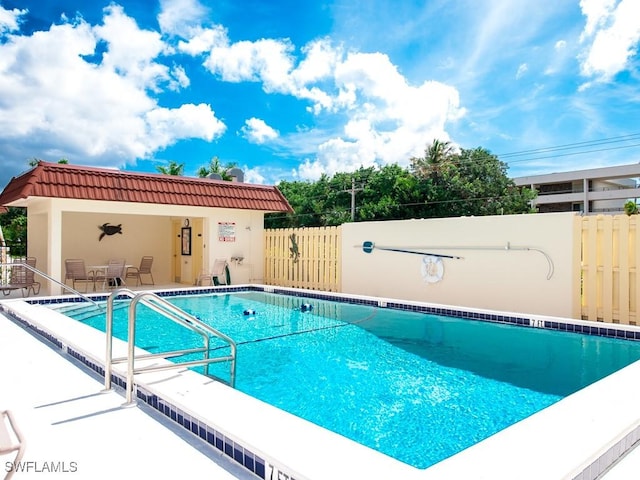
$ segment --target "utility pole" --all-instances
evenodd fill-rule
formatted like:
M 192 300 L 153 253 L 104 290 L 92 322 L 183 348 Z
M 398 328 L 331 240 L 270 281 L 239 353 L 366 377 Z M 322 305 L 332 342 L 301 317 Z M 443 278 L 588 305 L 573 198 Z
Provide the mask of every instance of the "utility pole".
M 356 188 L 355 185 L 355 179 L 353 176 L 351 180 L 352 185 L 350 190 L 342 190 L 346 192 L 351 192 L 351 221 L 354 222 L 355 220 L 355 196 L 356 192 L 361 191 L 364 189 L 361 187 Z

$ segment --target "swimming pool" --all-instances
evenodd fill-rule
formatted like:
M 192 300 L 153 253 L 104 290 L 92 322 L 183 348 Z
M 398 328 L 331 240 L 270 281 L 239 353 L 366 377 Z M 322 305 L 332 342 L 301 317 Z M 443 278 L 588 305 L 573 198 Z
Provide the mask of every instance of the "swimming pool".
M 238 344 L 237 389 L 416 467 L 425 468 L 556 402 L 560 399 L 640 358 L 640 344 L 620 339 L 517 326 L 386 308 L 375 302 L 355 303 L 331 302 L 321 299 L 249 291 L 229 294 L 179 296 L 172 300 L 175 304 L 235 339 Z M 182 348 L 192 340 L 189 334 L 142 310 L 136 336 L 139 346 L 150 351 Z M 126 339 L 126 309 L 115 309 L 115 336 Z M 104 329 L 104 316 L 84 312 L 78 320 L 99 329 Z M 217 375 L 225 377 L 222 366 Z

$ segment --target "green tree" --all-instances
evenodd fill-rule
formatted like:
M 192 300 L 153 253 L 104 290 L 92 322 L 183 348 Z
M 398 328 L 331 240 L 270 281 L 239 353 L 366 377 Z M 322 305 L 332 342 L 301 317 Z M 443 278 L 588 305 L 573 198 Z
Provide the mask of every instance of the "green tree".
M 507 166 L 488 151 L 482 148 L 456 150 L 450 143 L 436 140 L 425 151 L 425 157 L 410 159 L 410 168 L 403 168 L 396 164 L 375 167 L 361 168 L 351 173 L 337 173 L 332 177 L 323 174 L 317 182 L 281 182 L 278 187 L 294 209 L 294 214 L 270 214 L 265 217 L 265 227 L 272 228 L 336 225 L 351 221 L 353 200 L 355 204 L 354 220 L 358 221 L 484 215 L 527 213 L 531 211 L 530 202 L 536 195 L 535 191 L 525 187 L 518 188 L 507 175 Z
M 172 160 L 170 160 L 168 165 L 163 165 L 155 166 L 158 172 L 166 175 L 183 176 L 184 168 L 184 163 L 180 164 Z
M 415 216 L 415 206 L 420 200 L 417 189 L 418 185 L 417 178 L 406 169 L 401 167 L 397 163 L 378 167 L 361 168 L 352 174 L 346 175 L 355 179 L 355 186 L 361 190 L 354 193 L 347 189 L 346 194 L 350 201 L 351 195 L 355 195 L 355 221 L 362 221 L 382 219 L 400 219 L 411 218 Z
M 412 209 L 420 200 L 416 192 L 417 180 L 408 170 L 394 164 L 379 168 L 373 167 L 362 168 L 350 173 L 337 173 L 332 177 L 323 174 L 317 182 L 281 182 L 278 187 L 294 209 L 294 214 L 268 214 L 265 218 L 265 227 L 270 228 L 282 228 L 338 225 L 351 221 L 352 209 L 352 200 L 355 205 L 354 221 L 410 218 L 415 216 Z
M 530 202 L 536 195 L 534 191 L 526 187 L 517 187 L 507 175 L 507 165 L 485 149 L 479 147 L 474 149 L 463 149 L 457 153 L 445 148 L 446 155 L 430 155 L 431 150 L 427 149 L 425 157 L 411 159 L 412 169 L 420 181 L 420 188 L 424 198 L 425 207 L 422 211 L 422 217 L 446 217 L 468 215 L 480 216 L 487 215 L 527 213 L 531 211 Z
M 636 202 L 632 200 L 628 200 L 624 205 L 624 212 L 629 216 L 633 215 L 637 215 L 639 212 L 638 206 Z
M 229 163 L 222 165 L 219 158 L 215 155 L 210 161 L 209 165 L 200 167 L 197 172 L 197 176 L 201 178 L 205 178 L 211 174 L 218 174 L 224 180 L 231 181 L 232 177 L 228 174 L 231 169 L 236 167 L 236 163 Z
M 327 225 L 325 213 L 331 202 L 325 199 L 329 192 L 328 182 L 330 178 L 323 174 L 317 182 L 299 181 L 283 181 L 278 184 L 279 189 L 288 201 L 294 210 L 294 214 L 284 214 L 280 213 L 268 214 L 265 217 L 265 225 L 269 228 L 289 228 Z
M 11 247 L 11 254 L 15 256 L 22 256 L 26 255 L 27 239 L 27 217 L 25 213 L 26 209 L 17 207 L 8 207 L 8 211 L 4 214 L 0 215 L 0 225 L 2 229 L 6 244 Z
M 11 251 L 14 256 L 22 256 L 26 255 L 27 245 L 27 217 L 25 208 L 12 207 L 8 207 L 8 212 L 4 214 L 0 215 L 0 225 L 2 228 L 6 243 L 11 246 Z M 28 162 L 29 167 L 34 167 L 38 165 L 39 159 L 33 156 Z M 57 163 L 62 164 L 67 164 L 70 162 L 65 158 L 60 158 Z

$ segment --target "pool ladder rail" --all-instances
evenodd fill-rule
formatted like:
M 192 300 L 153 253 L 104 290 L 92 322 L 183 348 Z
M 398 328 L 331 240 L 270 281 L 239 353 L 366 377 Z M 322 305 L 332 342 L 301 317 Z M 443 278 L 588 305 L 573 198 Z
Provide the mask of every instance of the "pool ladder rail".
M 226 383 L 233 388 L 235 384 L 236 362 L 237 350 L 236 343 L 229 337 L 152 292 L 147 291 L 135 292 L 125 288 L 120 288 L 111 293 L 107 301 L 106 326 L 105 385 L 105 390 L 111 390 L 112 365 L 127 362 L 126 391 L 126 405 L 136 404 L 133 393 L 134 375 L 138 373 L 158 371 L 195 366 L 204 365 L 205 375 L 209 376 L 208 366 L 213 363 L 230 362 L 230 378 L 229 382 L 216 377 L 220 381 Z M 200 335 L 204 342 L 204 347 L 183 350 L 135 355 L 135 341 L 136 307 L 140 303 L 180 325 Z M 113 358 L 113 305 L 116 298 L 123 295 L 132 298 L 128 308 L 128 345 L 126 357 Z M 135 368 L 136 359 L 170 358 L 185 355 L 191 353 L 204 353 L 203 359 L 177 363 L 168 363 L 160 365 L 153 365 Z M 210 336 L 216 337 L 228 343 L 231 350 L 230 354 L 225 356 L 210 358 Z

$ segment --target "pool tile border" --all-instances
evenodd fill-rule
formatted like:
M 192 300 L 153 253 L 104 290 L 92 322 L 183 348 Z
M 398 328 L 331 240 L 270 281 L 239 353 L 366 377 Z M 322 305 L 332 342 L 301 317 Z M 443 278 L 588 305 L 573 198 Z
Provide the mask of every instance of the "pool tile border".
M 456 317 L 466 319 L 540 328 L 621 339 L 640 341 L 640 328 L 636 330 L 619 327 L 615 324 L 609 324 L 581 321 L 572 322 L 542 319 L 520 315 L 514 315 L 492 312 L 482 312 L 464 309 L 396 301 L 383 301 L 376 299 L 333 293 L 329 294 L 325 293 L 265 286 L 243 285 L 203 288 L 162 290 L 153 292 L 162 297 L 207 294 L 236 293 L 250 291 L 264 292 L 310 299 L 325 300 L 387 308 L 426 314 Z M 47 305 L 61 303 L 86 303 L 81 297 L 70 297 L 64 297 L 33 299 L 26 299 L 27 303 Z M 95 301 L 107 301 L 108 295 L 102 294 L 88 297 Z M 126 295 L 121 295 L 116 299 L 128 299 Z
M 246 469 L 264 479 L 266 470 L 266 464 L 265 460 L 240 443 L 233 440 L 205 422 L 187 413 L 172 403 L 140 386 L 136 386 L 136 394 L 137 398 L 167 418 L 193 434 Z
M 636 427 L 631 431 L 610 447 L 601 455 L 588 465 L 576 476 L 571 480 L 597 480 L 606 471 L 620 459 L 629 451 L 633 448 L 637 448 L 637 445 L 640 440 L 640 427 Z

